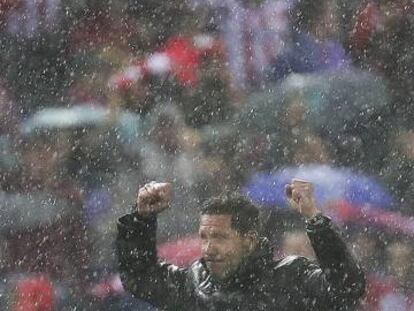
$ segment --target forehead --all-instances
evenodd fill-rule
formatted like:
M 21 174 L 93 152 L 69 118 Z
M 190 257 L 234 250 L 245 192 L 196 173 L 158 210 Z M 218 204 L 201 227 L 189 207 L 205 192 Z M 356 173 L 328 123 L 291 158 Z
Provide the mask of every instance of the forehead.
M 232 216 L 230 215 L 225 214 L 215 215 L 211 215 L 205 214 L 207 215 L 202 215 L 200 221 L 200 229 L 208 228 L 211 229 L 224 229 L 231 228 L 232 224 Z

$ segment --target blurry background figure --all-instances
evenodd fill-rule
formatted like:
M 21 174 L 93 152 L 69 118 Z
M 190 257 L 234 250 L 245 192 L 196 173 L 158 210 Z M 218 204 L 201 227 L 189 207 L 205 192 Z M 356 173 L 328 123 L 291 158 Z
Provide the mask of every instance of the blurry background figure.
M 56 30 L 57 22 L 59 18 L 60 10 L 60 0 L 42 0 L 38 1 L 32 0 L 16 0 L 14 4 L 13 10 L 10 10 L 5 22 L 7 31 L 16 36 L 22 38 L 30 38 L 35 36 L 44 31 L 52 31 Z
M 411 241 L 403 240 L 392 244 L 387 248 L 390 271 L 392 278 L 393 289 L 389 293 L 384 295 L 379 304 L 379 310 L 384 311 L 399 310 L 406 311 L 414 309 L 414 288 L 413 284 L 414 268 L 412 261 L 412 257 L 414 253 L 414 249 Z
M 385 244 L 389 242 L 390 236 L 386 236 L 384 233 L 373 228 L 356 228 L 350 223 L 351 228 L 350 228 L 353 250 L 364 270 L 366 274 L 366 290 L 361 305 L 357 310 L 364 311 L 374 311 L 379 310 L 379 305 L 381 300 L 390 290 L 390 281 L 387 275 L 387 265 L 383 258 L 387 255 L 385 251 L 386 246 Z
M 268 80 L 271 70 L 271 65 L 285 47 L 286 41 L 289 34 L 288 27 L 288 11 L 289 1 L 281 0 L 265 0 L 267 1 L 239 0 L 211 1 L 209 0 L 193 0 L 195 6 L 208 11 L 208 27 L 215 29 L 221 34 L 225 46 L 228 68 L 231 74 L 232 87 L 239 92 L 247 92 L 263 88 Z
M 80 288 L 85 281 L 88 258 L 86 233 L 82 212 L 82 198 L 80 190 L 74 181 L 70 179 L 65 171 L 65 162 L 70 150 L 70 145 L 65 135 L 42 134 L 20 138 L 20 145 L 18 149 L 20 157 L 20 170 L 16 187 L 0 192 L 2 204 L 2 221 L 1 231 L 7 243 L 9 256 L 9 261 L 6 266 L 5 273 L 24 272 L 46 273 L 53 278 L 65 279 L 73 284 L 73 290 L 81 292 Z M 79 274 L 84 276 L 79 278 Z
M 15 98 L 16 103 L 19 107 L 19 113 L 23 115 L 31 112 L 34 107 L 58 102 L 63 93 L 70 74 L 67 69 L 70 57 L 65 23 L 67 16 L 63 13 L 60 0 L 15 0 L 12 5 L 8 5 L 6 10 L 0 21 L 0 44 L 2 51 L 0 55 L 0 69 L 4 78 Z
M 15 302 L 13 306 L 10 310 L 13 311 L 35 311 L 39 310 L 44 311 L 51 311 L 56 310 L 55 293 L 55 289 L 53 283 L 44 275 L 33 275 L 22 279 L 17 282 L 15 292 Z
M 403 289 L 413 291 L 413 281 L 414 265 L 411 259 L 413 255 L 414 248 L 410 240 L 403 240 L 401 241 L 395 242 L 388 246 L 387 250 L 388 254 L 388 258 L 390 265 L 390 273 L 395 277 L 398 284 Z
M 378 238 L 375 233 L 365 232 L 365 234 L 357 235 L 354 241 L 353 240 L 354 251 L 364 269 L 367 273 L 384 274 L 385 272 L 385 267 L 380 265 L 381 258 L 379 252 L 380 248 Z
M 398 199 L 399 197 L 401 211 L 407 214 L 410 214 L 414 205 L 414 132 L 411 126 L 406 128 L 395 128 L 390 138 L 390 154 L 384 167 L 381 173 L 385 182 L 386 182 L 389 188 Z
M 299 256 L 303 256 L 312 259 L 316 259 L 313 249 L 311 245 L 308 237 L 305 231 L 294 230 L 296 231 L 288 231 L 284 234 L 283 239 L 281 251 L 285 256 L 294 255 Z
M 174 192 L 176 195 L 171 212 L 167 212 L 159 218 L 160 238 L 175 237 L 186 232 L 195 232 L 198 224 L 194 220 L 198 212 L 197 208 L 206 194 L 201 187 L 203 182 L 204 174 L 200 162 L 200 145 L 198 136 L 194 130 L 186 126 L 181 110 L 172 103 L 167 103 L 155 108 L 148 116 L 150 124 L 149 129 L 149 135 L 142 146 L 140 155 L 141 161 L 141 179 L 143 183 L 146 180 L 164 180 L 173 181 L 176 188 Z
M 5 82 L 0 80 L 0 154 L 0 189 L 6 190 L 15 187 L 17 182 L 18 168 L 18 158 L 15 151 L 16 139 L 18 132 L 20 118 L 18 108 L 15 101 L 13 100 L 12 95 L 6 85 Z
M 363 68 L 368 68 L 377 72 L 377 74 L 385 76 L 388 82 L 393 101 L 390 107 L 392 113 L 390 116 L 394 122 L 398 120 L 409 125 L 414 114 L 413 105 L 414 91 L 412 78 L 414 53 L 412 53 L 414 30 L 413 5 L 410 1 L 400 0 L 395 1 L 385 0 L 379 1 L 368 1 L 362 4 L 359 14 L 356 14 L 354 27 L 351 33 L 350 38 L 351 50 L 357 63 Z
M 350 65 L 350 61 L 345 52 L 339 40 L 339 20 L 337 6 L 337 1 L 331 1 L 321 0 L 317 1 L 299 0 L 293 3 L 289 11 L 290 35 L 282 54 L 276 58 L 272 66 L 273 74 L 273 78 L 277 80 L 285 77 L 291 73 L 305 73 L 323 71 L 329 71 L 346 70 Z
M 18 108 L 6 83 L 3 79 L 0 78 L 0 136 L 5 136 L 9 139 L 14 137 L 13 136 L 17 134 L 18 127 L 20 119 L 19 118 L 19 113 Z

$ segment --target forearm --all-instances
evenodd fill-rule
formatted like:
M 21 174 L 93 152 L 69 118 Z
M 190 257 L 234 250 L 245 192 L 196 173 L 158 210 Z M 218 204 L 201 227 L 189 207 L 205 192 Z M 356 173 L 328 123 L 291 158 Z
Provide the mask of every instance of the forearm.
M 363 272 L 348 249 L 344 241 L 331 223 L 329 219 L 323 216 L 319 216 L 315 221 L 307 221 L 307 232 L 321 268 L 326 279 L 330 285 L 333 291 L 337 292 L 338 294 L 343 293 L 352 296 L 358 296 L 362 294 L 365 284 Z
M 117 245 L 120 275 L 125 289 L 133 294 L 137 297 L 148 301 L 157 306 L 163 308 L 168 305 L 177 306 L 183 303 L 186 271 L 172 265 L 165 263 L 160 263 L 157 258 L 156 249 L 156 235 L 157 223 L 156 216 L 140 217 L 138 214 L 134 213 L 121 217 L 118 222 L 118 232 Z
M 117 224 L 118 232 L 117 241 L 118 259 L 120 264 L 120 268 L 133 272 L 137 272 L 145 270 L 150 266 L 156 264 L 157 260 L 156 255 L 156 235 L 157 225 L 156 216 L 144 217 L 146 218 L 141 217 L 136 213 L 132 213 L 124 216 L 119 219 Z
M 156 251 L 156 216 L 144 218 L 135 213 L 124 215 L 119 219 L 117 225 L 118 231 L 117 242 L 117 249 L 119 265 L 119 270 L 124 287 L 132 293 L 140 297 L 144 298 L 145 294 L 139 285 L 147 282 L 142 282 L 149 278 L 148 271 L 157 264 Z

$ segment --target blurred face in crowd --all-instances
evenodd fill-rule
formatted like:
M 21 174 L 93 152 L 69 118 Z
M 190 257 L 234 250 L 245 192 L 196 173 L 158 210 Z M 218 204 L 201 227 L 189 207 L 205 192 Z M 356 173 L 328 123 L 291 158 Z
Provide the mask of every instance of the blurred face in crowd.
M 232 227 L 232 215 L 202 215 L 200 223 L 199 236 L 200 234 L 202 249 L 202 255 L 208 269 L 213 277 L 218 280 L 223 280 L 229 277 L 235 272 L 242 262 L 253 250 L 255 246 L 255 236 L 248 234 L 244 234 L 240 233 Z
M 356 256 L 366 271 L 374 271 L 379 268 L 378 266 L 381 262 L 377 256 L 378 252 L 379 243 L 376 239 L 371 236 L 367 235 L 360 235 L 356 237 L 352 244 L 353 246 L 353 250 Z
M 295 98 L 291 100 L 286 109 L 286 115 L 285 119 L 288 126 L 292 128 L 301 126 L 304 123 L 306 110 L 306 103 L 304 103 L 302 98 Z
M 329 155 L 324 144 L 322 139 L 315 135 L 304 135 L 300 144 L 298 144 L 294 152 L 293 157 L 293 162 L 298 165 L 310 163 L 329 163 Z
M 307 236 L 304 232 L 298 231 L 291 232 L 287 232 L 285 235 L 282 248 L 285 255 L 296 255 L 303 256 L 309 258 L 315 258 L 315 255 L 309 240 Z
M 43 141 L 34 139 L 27 145 L 22 153 L 22 159 L 26 169 L 29 173 L 31 180 L 38 183 L 42 183 L 47 180 L 52 179 L 56 176 L 61 163 L 67 154 L 67 148 L 69 148 L 66 140 L 57 139 L 56 141 L 47 143 Z
M 414 159 L 414 131 L 402 131 L 402 132 L 398 134 L 395 140 L 397 145 L 398 146 L 400 151 L 406 158 L 411 160 Z
M 414 248 L 410 244 L 402 242 L 396 242 L 389 246 L 387 250 L 388 252 L 391 270 L 391 272 L 401 283 L 405 283 L 412 280 L 414 269 L 412 261 L 412 258 L 414 254 Z
M 153 138 L 160 146 L 162 148 L 168 152 L 174 152 L 180 149 L 180 137 L 182 134 L 184 126 L 178 119 L 179 118 L 171 114 L 160 114 L 160 115 L 154 125 L 153 130 Z

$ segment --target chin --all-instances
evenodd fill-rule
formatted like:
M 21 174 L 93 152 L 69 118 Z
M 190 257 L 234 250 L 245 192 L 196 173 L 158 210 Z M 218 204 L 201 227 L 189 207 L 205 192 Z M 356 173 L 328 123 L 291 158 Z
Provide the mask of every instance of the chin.
M 225 280 L 231 276 L 231 273 L 227 271 L 215 271 L 211 269 L 209 269 L 212 277 L 215 279 L 220 281 Z
M 217 280 L 220 281 L 225 280 L 227 277 L 227 275 L 223 273 L 211 273 L 212 277 Z
M 211 266 L 212 265 L 207 265 L 207 267 L 212 277 L 218 280 L 224 279 L 225 277 L 225 273 L 218 269 Z

